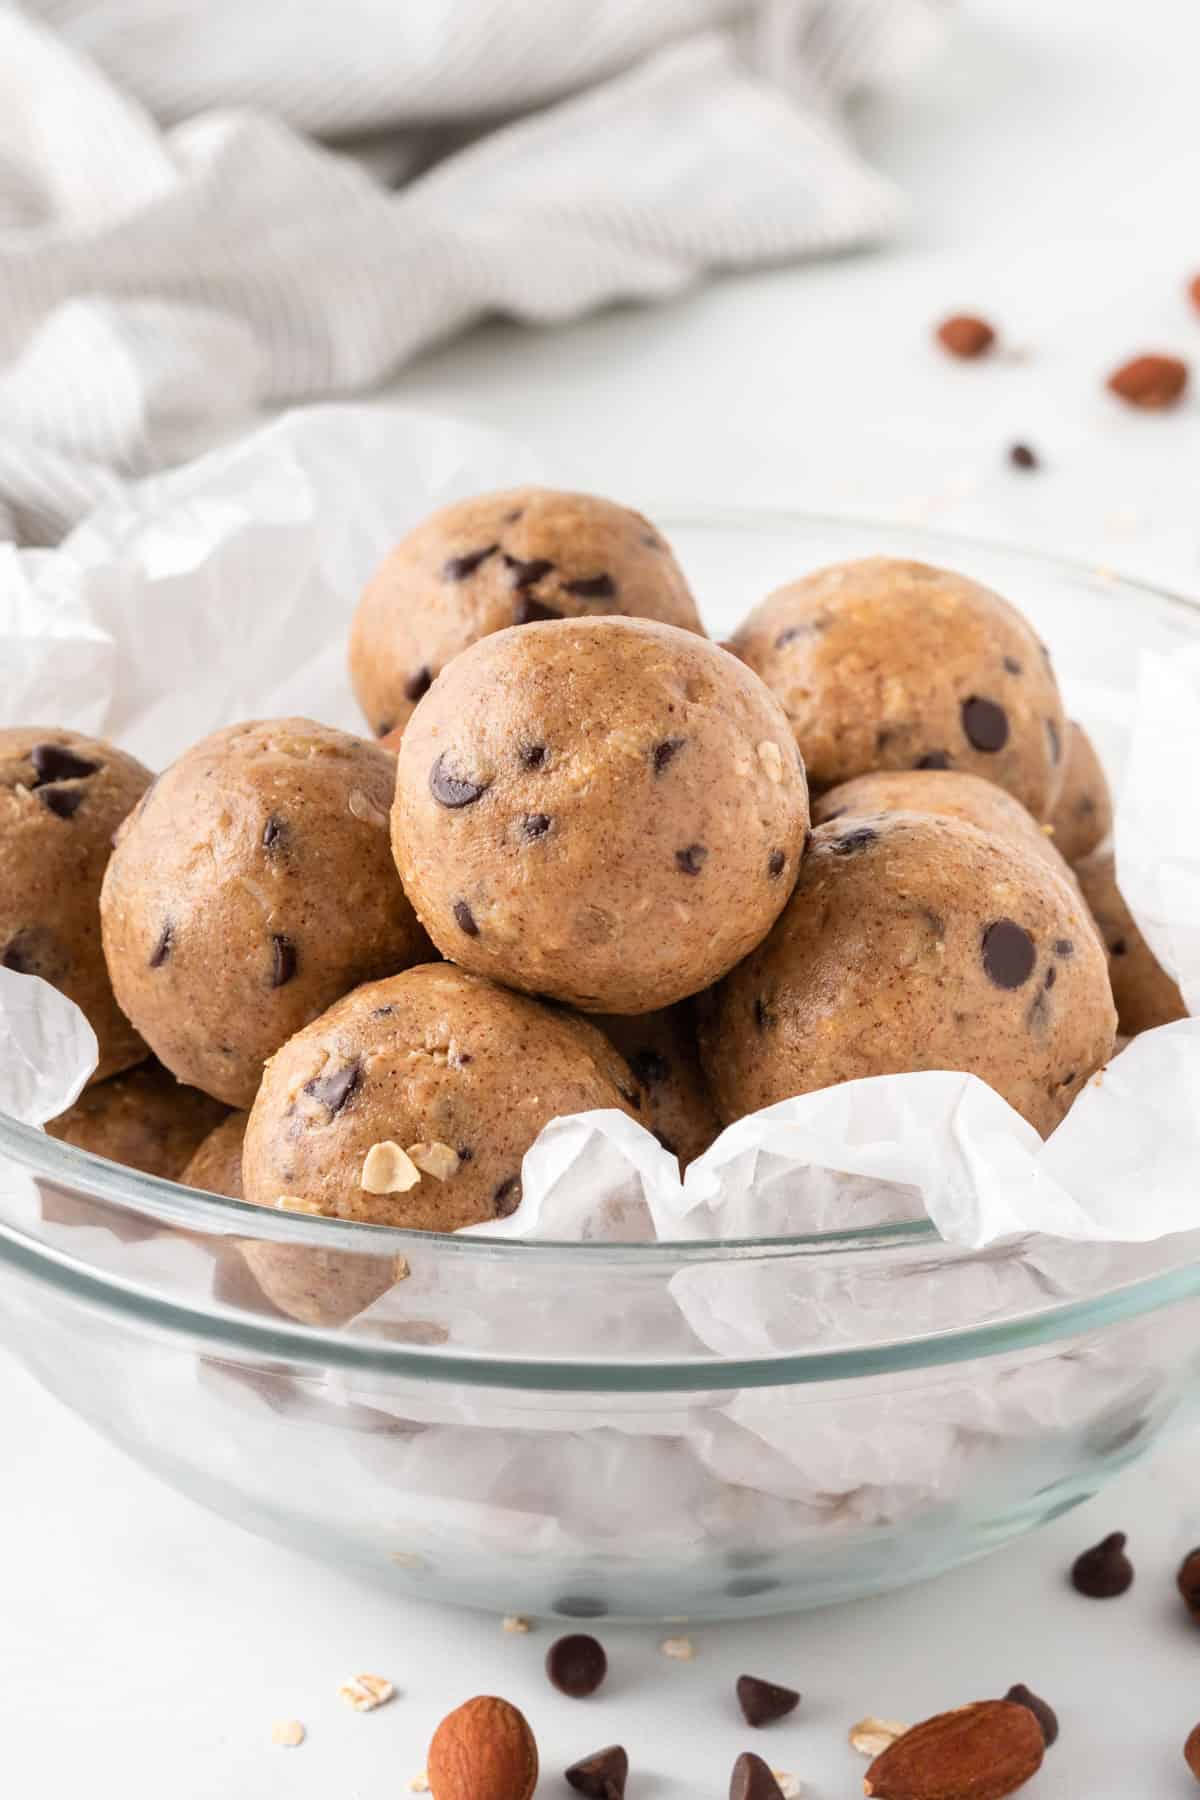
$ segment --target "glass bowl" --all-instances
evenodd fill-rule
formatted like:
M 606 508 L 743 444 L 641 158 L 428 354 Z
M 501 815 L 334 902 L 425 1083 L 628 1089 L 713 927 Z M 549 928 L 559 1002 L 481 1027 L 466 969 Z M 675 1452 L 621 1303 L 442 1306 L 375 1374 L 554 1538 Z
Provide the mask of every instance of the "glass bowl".
M 1191 1405 L 1200 1371 L 1200 1231 L 1141 1246 L 1008 1243 L 972 1253 L 943 1244 L 928 1223 L 722 1245 L 517 1242 L 403 1232 L 253 1208 L 136 1174 L 0 1116 L 0 1334 L 42 1384 L 143 1465 L 208 1506 L 266 1536 L 369 1571 L 401 1592 L 539 1616 L 698 1619 L 819 1606 L 911 1582 L 988 1551 L 1087 1498 Z M 1196 638 L 1200 614 L 1185 600 L 1047 558 L 903 528 L 790 516 L 662 514 L 718 636 L 770 587 L 824 561 L 875 553 L 914 555 L 961 568 L 1010 596 L 1042 631 L 1064 674 L 1069 703 L 1130 686 L 1138 648 L 1170 649 Z

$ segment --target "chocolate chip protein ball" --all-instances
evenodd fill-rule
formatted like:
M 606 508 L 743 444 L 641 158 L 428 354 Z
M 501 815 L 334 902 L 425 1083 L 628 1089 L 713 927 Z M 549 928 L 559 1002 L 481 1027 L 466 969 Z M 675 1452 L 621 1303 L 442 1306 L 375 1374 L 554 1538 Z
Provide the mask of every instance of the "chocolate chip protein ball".
M 0 966 L 41 977 L 68 996 L 84 1012 L 98 1039 L 99 1059 L 92 1081 L 100 1081 L 145 1059 L 147 1048 L 116 1004 L 102 950 L 99 909 L 100 888 L 115 831 L 151 783 L 151 773 L 136 760 L 103 741 L 52 727 L 0 729 Z
M 1111 793 L 1102 765 L 1088 736 L 1075 721 L 1068 721 L 1061 786 L 1050 819 L 1055 847 L 1069 863 L 1075 863 L 1098 848 L 1111 832 L 1113 817 Z
M 820 790 L 876 769 L 952 769 L 978 775 L 1010 791 L 1039 821 L 1047 817 L 1057 794 L 1066 733 L 1062 703 L 1046 651 L 1023 617 L 1000 596 L 959 574 L 914 562 L 877 557 L 824 568 L 771 594 L 750 615 L 733 639 L 733 648 L 778 696 L 795 732 L 814 789 Z
M 49 1135 L 98 1156 L 154 1176 L 177 1181 L 201 1143 L 225 1116 L 226 1109 L 211 1097 L 179 1082 L 158 1064 L 153 1061 L 88 1088 L 69 1109 L 44 1127 Z
M 228 1115 L 197 1147 L 179 1178 L 183 1185 L 233 1199 L 243 1199 L 242 1166 L 242 1152 L 248 1115 L 245 1111 L 236 1111 Z
M 118 1001 L 159 1057 L 178 1076 L 238 1108 L 252 1104 L 266 1057 L 352 987 L 427 959 L 428 943 L 402 890 L 389 850 L 387 820 L 395 774 L 395 757 L 370 742 L 301 718 L 237 725 L 203 740 L 168 769 L 120 831 L 100 898 L 105 953 Z
M 638 1117 L 642 1098 L 624 1061 L 594 1025 L 446 965 L 431 964 L 358 988 L 286 1044 L 269 1063 L 247 1130 L 243 1158 L 245 1198 L 263 1205 L 422 1230 L 450 1231 L 510 1214 L 520 1202 L 521 1159 L 544 1125 L 559 1115 L 613 1108 Z
M 813 824 L 824 824 L 849 815 L 868 815 L 906 810 L 963 819 L 989 836 L 1013 839 L 1053 868 L 1060 877 L 1071 878 L 1071 872 L 1050 835 L 1017 800 L 1001 788 L 974 775 L 947 770 L 879 771 L 855 778 L 828 790 L 812 803 Z
M 1012 840 L 989 838 L 961 819 L 903 812 L 864 818 L 847 816 L 816 828 L 789 906 L 767 940 L 714 991 L 701 1022 L 701 1055 L 718 1108 L 728 1121 L 783 1099 L 861 1077 L 918 1070 L 961 1070 L 979 1075 L 1044 1135 L 1059 1122 L 1087 1079 L 1111 1054 L 1116 1024 L 1103 953 L 1077 889 Z
M 476 640 L 503 628 L 539 620 L 617 614 L 657 620 L 703 634 L 700 618 L 682 571 L 659 532 L 637 512 L 593 496 L 529 487 L 475 497 L 443 508 L 426 519 L 391 552 L 366 588 L 353 624 L 350 645 L 350 675 L 363 712 L 377 736 L 384 736 L 405 724 L 416 703 L 447 663 Z
M 1107 952 L 1109 975 L 1122 1033 L 1128 1037 L 1187 1016 L 1187 1010 L 1179 987 L 1157 961 L 1117 887 L 1114 854 L 1109 845 L 1076 864 L 1075 872 Z
M 678 1157 L 681 1170 L 708 1148 L 722 1128 L 700 1064 L 692 1005 L 684 1004 L 643 1015 L 594 1015 L 593 1020 L 626 1059 L 643 1097 L 642 1121 L 668 1151 Z
M 434 942 L 452 961 L 501 982 L 598 1012 L 644 1014 L 706 988 L 763 938 L 785 903 L 796 875 L 809 817 L 804 772 L 780 708 L 755 675 L 728 653 L 692 634 L 643 620 L 603 619 L 539 624 L 486 637 L 453 661 L 415 714 L 402 741 L 392 840 L 404 884 Z

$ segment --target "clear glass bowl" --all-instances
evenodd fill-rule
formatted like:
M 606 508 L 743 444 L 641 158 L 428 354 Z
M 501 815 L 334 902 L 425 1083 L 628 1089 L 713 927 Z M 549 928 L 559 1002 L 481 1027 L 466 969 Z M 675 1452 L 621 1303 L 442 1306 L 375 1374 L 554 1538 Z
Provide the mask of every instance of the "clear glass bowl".
M 1147 1246 L 1073 1246 L 1029 1242 L 970 1253 L 944 1246 L 926 1223 L 784 1240 L 668 1245 L 518 1243 L 400 1232 L 251 1208 L 138 1175 L 0 1117 L 0 1335 L 46 1387 L 142 1464 L 203 1503 L 269 1537 L 367 1569 L 402 1592 L 542 1616 L 691 1618 L 743 1615 L 829 1603 L 914 1581 L 987 1551 L 1087 1498 L 1191 1404 L 1200 1370 L 1200 1231 Z M 701 519 L 663 516 L 719 636 L 769 587 L 826 560 L 878 552 L 916 555 L 962 568 L 1005 592 L 1032 617 L 1055 653 L 1072 699 L 1093 684 L 1128 690 L 1139 646 L 1167 649 L 1196 637 L 1200 615 L 1187 601 L 1044 558 L 897 527 L 708 511 Z M 753 1334 L 725 1330 L 732 1317 L 757 1321 Z

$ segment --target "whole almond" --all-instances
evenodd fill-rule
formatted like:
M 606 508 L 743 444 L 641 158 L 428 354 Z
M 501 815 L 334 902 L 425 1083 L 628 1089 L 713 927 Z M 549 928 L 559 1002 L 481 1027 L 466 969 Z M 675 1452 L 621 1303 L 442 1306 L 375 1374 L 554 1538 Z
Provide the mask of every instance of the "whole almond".
M 1157 354 L 1147 354 L 1135 358 L 1120 367 L 1108 377 L 1108 389 L 1128 404 L 1146 410 L 1164 409 L 1176 403 L 1184 392 L 1188 379 L 1188 366 L 1179 358 Z
M 1188 290 L 1189 296 L 1194 306 L 1200 311 L 1200 274 L 1196 274 L 1189 283 Z
M 468 1701 L 441 1720 L 430 1746 L 427 1769 L 433 1800 L 530 1800 L 538 1778 L 538 1752 L 532 1732 L 522 1713 L 504 1699 L 482 1695 Z
M 1196 1725 L 1190 1733 L 1184 1747 L 1184 1758 L 1192 1774 L 1200 1782 L 1200 1725 Z
M 931 1718 L 905 1732 L 872 1763 L 864 1781 L 864 1793 L 879 1800 L 1001 1800 L 1024 1785 L 1040 1768 L 1045 1752 L 1043 1733 L 1035 1717 L 1026 1707 L 1005 1701 L 982 1701 Z
M 984 319 L 971 315 L 954 315 L 944 320 L 937 328 L 936 335 L 939 342 L 949 353 L 961 358 L 973 358 L 984 354 L 994 343 L 996 334 L 994 328 Z

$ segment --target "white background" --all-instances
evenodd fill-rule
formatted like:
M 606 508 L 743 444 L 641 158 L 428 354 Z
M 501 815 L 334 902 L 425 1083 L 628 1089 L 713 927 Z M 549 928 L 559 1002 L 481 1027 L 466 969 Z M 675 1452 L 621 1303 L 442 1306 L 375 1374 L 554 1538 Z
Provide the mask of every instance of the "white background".
M 1166 1800 L 1195 1791 L 1179 1749 L 1200 1714 L 1200 1633 L 1182 1621 L 1172 1585 L 1176 1561 L 1200 1536 L 1195 1436 L 1177 1440 L 1090 1505 L 998 1557 L 909 1593 L 791 1620 L 697 1629 L 694 1663 L 665 1662 L 655 1629 L 603 1629 L 613 1670 L 602 1694 L 583 1704 L 556 1695 L 539 1672 L 553 1629 L 504 1637 L 497 1621 L 408 1604 L 253 1539 L 196 1509 L 120 1459 L 5 1362 L 0 1367 L 4 1451 L 0 1484 L 0 1785 L 15 1798 L 119 1793 L 127 1800 L 395 1800 L 422 1765 L 430 1732 L 445 1710 L 477 1691 L 499 1691 L 527 1709 L 544 1752 L 543 1794 L 567 1793 L 556 1772 L 578 1755 L 619 1739 L 632 1755 L 631 1800 L 724 1794 L 734 1754 L 751 1746 L 802 1777 L 813 1800 L 859 1793 L 863 1764 L 845 1747 L 845 1726 L 867 1711 L 909 1719 L 1025 1681 L 1058 1705 L 1064 1729 L 1030 1800 Z M 1090 561 L 1200 592 L 1200 397 L 1170 416 L 1129 414 L 1103 393 L 1104 373 L 1144 348 L 1200 356 L 1200 314 L 1188 312 L 1183 283 L 1200 268 L 1200 12 L 1190 0 L 969 0 L 941 65 L 858 122 L 866 149 L 912 198 L 912 223 L 903 244 L 878 254 L 722 282 L 659 312 L 620 312 L 540 335 L 497 324 L 431 357 L 394 384 L 397 396 L 500 425 L 538 450 L 555 479 L 640 501 L 714 499 L 887 514 L 1075 552 Z M 1064 1573 L 1077 1550 L 1114 1528 L 1128 1529 L 1140 1579 L 1122 1601 L 1090 1604 L 1068 1590 Z M 1014 356 L 955 366 L 929 347 L 929 325 L 945 311 L 968 307 L 993 317 Z M 747 1671 L 803 1688 L 801 1712 L 768 1733 L 748 1733 L 733 1708 L 732 1681 Z M 337 1682 L 359 1668 L 388 1673 L 402 1692 L 389 1709 L 359 1718 L 336 1698 Z M 300 1717 L 310 1733 L 300 1750 L 271 1748 L 271 1722 Z M 1020 437 L 1046 458 L 1037 474 L 1011 472 L 1004 451 Z

